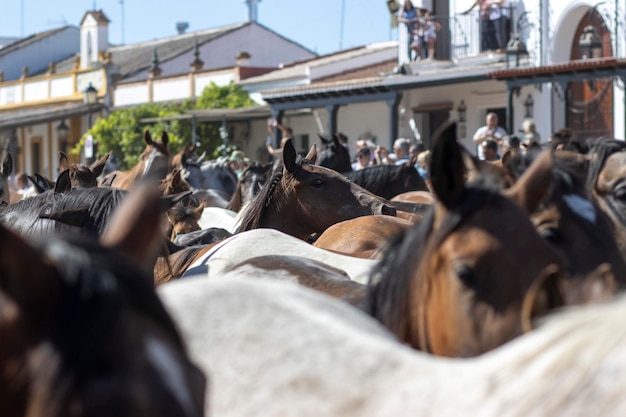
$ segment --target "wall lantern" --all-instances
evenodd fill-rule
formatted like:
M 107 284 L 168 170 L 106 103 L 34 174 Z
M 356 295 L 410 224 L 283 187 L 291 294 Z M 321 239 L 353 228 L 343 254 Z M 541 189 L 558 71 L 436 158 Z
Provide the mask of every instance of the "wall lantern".
M 533 98 L 531 94 L 528 94 L 527 98 L 525 99 L 523 103 L 525 110 L 524 118 L 532 118 L 533 116 L 533 112 L 534 102 Z
M 69 128 L 65 122 L 65 119 L 62 119 L 58 126 L 56 128 L 57 133 L 57 137 L 61 140 L 65 140 L 68 138 L 69 134 Z
M 523 41 L 519 39 L 519 34 L 514 34 L 511 38 L 507 45 L 506 50 L 507 64 L 507 68 L 516 67 L 520 67 L 520 62 L 524 62 L 529 56 L 526 46 Z
M 467 109 L 463 99 L 461 100 L 457 108 L 458 116 L 458 120 L 461 124 L 462 123 L 466 122 L 466 111 Z

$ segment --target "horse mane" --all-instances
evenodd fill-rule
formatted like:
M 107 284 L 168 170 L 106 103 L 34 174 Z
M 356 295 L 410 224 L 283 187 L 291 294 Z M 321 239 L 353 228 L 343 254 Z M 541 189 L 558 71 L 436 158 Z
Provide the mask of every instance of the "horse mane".
M 207 245 L 200 245 L 183 247 L 171 252 L 170 256 L 161 256 L 157 258 L 154 270 L 154 284 L 159 285 L 168 282 L 181 276 L 188 268 L 195 259 L 199 252 L 209 246 L 213 246 L 213 244 Z
M 593 196 L 593 191 L 599 175 L 608 157 L 614 153 L 626 150 L 626 142 L 606 137 L 601 137 L 595 141 L 589 153 L 595 156 L 590 159 L 586 188 L 589 196 Z
M 237 227 L 234 231 L 234 234 L 241 232 L 259 228 L 264 216 L 266 208 L 268 207 L 275 191 L 283 178 L 283 172 L 276 172 L 268 183 L 266 183 L 257 196 L 251 201 L 240 214 L 236 220 Z
M 417 273 L 420 265 L 428 260 L 432 251 L 437 249 L 442 241 L 476 211 L 486 204 L 497 204 L 506 198 L 494 191 L 473 186 L 467 189 L 461 203 L 453 209 L 448 210 L 438 230 L 433 232 L 434 220 L 434 209 L 430 209 L 421 221 L 412 228 L 394 237 L 384 250 L 382 259 L 373 269 L 368 283 L 362 308 L 371 316 L 379 321 L 401 339 L 405 339 L 410 330 L 407 318 L 412 316 L 410 300 L 413 291 L 418 291 L 417 296 L 421 301 L 427 297 L 427 277 Z M 412 282 L 417 275 L 417 283 Z
M 24 213 L 25 218 L 32 217 L 32 224 L 35 225 L 40 219 L 40 214 L 48 214 L 68 210 L 74 210 L 86 208 L 89 214 L 87 222 L 83 226 L 83 232 L 100 235 L 106 225 L 106 221 L 127 194 L 126 190 L 109 187 L 83 187 L 69 190 L 63 193 L 56 193 L 49 191 L 20 201 L 7 207 L 2 213 L 3 216 L 12 213 Z M 58 222 L 48 222 L 50 226 L 41 226 L 42 229 L 50 228 L 58 231 L 67 230 L 71 227 Z
M 279 205 L 281 201 L 280 197 L 284 196 L 290 192 L 290 186 L 293 181 L 293 178 L 304 165 L 313 165 L 313 162 L 303 158 L 299 157 L 297 158 L 295 171 L 284 177 L 283 172 L 277 169 L 271 178 L 254 198 L 237 217 L 235 222 L 237 226 L 234 232 L 234 234 L 244 231 L 260 228 L 268 208 L 272 204 L 272 199 L 277 200 Z M 279 195 L 274 195 L 277 189 L 279 190 Z
M 151 277 L 127 258 L 114 250 L 100 246 L 96 240 L 84 236 L 65 239 L 49 238 L 36 245 L 46 256 L 54 261 L 63 285 L 57 316 L 55 321 L 57 325 L 50 330 L 50 338 L 61 358 L 62 368 L 55 374 L 46 410 L 60 410 L 67 409 L 73 393 L 93 373 L 98 371 L 97 366 L 102 362 L 96 358 L 103 355 L 106 344 L 102 341 L 110 338 L 113 330 L 122 318 L 122 308 L 127 307 L 139 312 L 159 324 L 175 345 L 183 349 L 183 342 L 173 322 L 160 301 L 154 289 Z

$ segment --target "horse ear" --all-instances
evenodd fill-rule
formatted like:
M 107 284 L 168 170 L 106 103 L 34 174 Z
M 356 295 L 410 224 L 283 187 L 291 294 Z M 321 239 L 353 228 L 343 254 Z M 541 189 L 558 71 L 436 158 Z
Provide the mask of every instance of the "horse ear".
M 113 183 L 116 177 L 116 174 L 112 174 L 114 175 L 111 175 L 107 178 L 105 178 L 101 185 L 102 186 L 112 186 Z
M 316 145 L 314 144 L 309 151 L 305 157 L 305 159 L 309 160 L 310 161 L 314 164 L 316 163 L 317 157 Z
M 439 131 L 435 133 L 436 140 L 432 151 L 430 176 L 431 174 L 431 184 L 433 192 L 439 201 L 448 209 L 454 207 L 461 199 L 465 189 L 464 176 L 464 164 L 461 146 L 457 143 L 456 134 L 456 123 L 452 122 L 439 128 Z
M 159 205 L 162 211 L 166 211 L 172 207 L 177 203 L 181 201 L 186 197 L 194 193 L 190 190 L 179 193 L 175 194 L 161 197 Z
M 31 183 L 32 183 L 36 190 L 38 194 L 40 194 L 46 191 L 47 189 L 42 186 L 37 180 L 37 179 L 30 176 L 27 176 L 27 177 Z
M 161 141 L 164 146 L 168 146 L 167 145 L 169 141 L 169 134 L 168 136 L 167 132 L 163 131 L 161 137 Z
M 89 218 L 89 207 L 85 207 L 77 209 L 71 210 L 66 210 L 49 213 L 43 213 L 39 215 L 39 218 L 54 220 L 67 225 L 76 227 L 81 228 L 86 224 Z
M 56 181 L 55 187 L 54 190 L 55 193 L 61 193 L 67 191 L 71 189 L 71 181 L 69 171 L 69 169 L 66 169 L 60 173 Z
M 93 163 L 90 168 L 96 177 L 99 177 L 102 173 L 105 167 L 107 161 L 111 154 L 110 152 L 98 160 Z
M 147 145 L 151 145 L 154 143 L 151 136 L 150 132 L 147 128 L 144 133 L 144 141 Z
M 325 137 L 322 135 L 318 133 L 319 134 L 317 134 L 321 141 L 323 145 L 327 145 L 329 142 L 329 140 Z
M 138 265 L 147 271 L 152 271 L 157 256 L 162 245 L 162 238 L 160 224 L 162 211 L 159 204 L 160 196 L 158 188 L 153 181 L 142 181 L 128 193 L 121 204 L 114 212 L 100 240 L 104 246 L 116 248 L 125 254 Z
M 283 147 L 283 162 L 286 170 L 290 173 L 295 172 L 297 166 L 296 163 L 297 154 L 292 142 L 292 140 L 290 137 L 285 143 Z
M 69 160 L 65 152 L 60 151 L 59 154 L 59 169 L 62 171 L 68 169 L 69 169 Z
M 1 171 L 0 173 L 3 177 L 7 177 L 12 173 L 13 167 L 13 163 L 12 158 L 10 153 L 7 153 L 1 167 Z
M 505 194 L 523 208 L 529 213 L 533 213 L 536 209 L 541 201 L 545 198 L 552 183 L 554 162 L 552 150 L 546 150 L 541 153 L 519 179 L 508 189 L 503 192 Z
M 36 182 L 43 188 L 43 189 L 48 190 L 52 189 L 52 184 L 44 177 L 37 173 L 34 173 Z

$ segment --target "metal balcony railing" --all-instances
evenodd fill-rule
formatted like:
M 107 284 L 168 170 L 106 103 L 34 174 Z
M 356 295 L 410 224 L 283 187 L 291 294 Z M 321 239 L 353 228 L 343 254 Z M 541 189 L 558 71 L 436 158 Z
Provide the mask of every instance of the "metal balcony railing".
M 515 29 L 511 22 L 517 22 L 514 9 L 510 7 L 503 7 L 493 12 L 501 17 L 494 20 L 480 17 L 480 10 L 473 10 L 469 13 L 457 14 L 450 16 L 430 16 L 426 18 L 420 18 L 411 23 L 399 22 L 398 29 L 398 36 L 399 46 L 398 61 L 400 65 L 423 59 L 450 60 L 456 60 L 466 57 L 477 56 L 482 53 L 493 52 L 500 52 L 505 53 L 506 45 Z M 434 54 L 425 51 L 430 47 L 434 50 Z M 434 33 L 437 39 L 433 43 L 431 38 Z M 526 30 L 533 25 L 525 25 Z

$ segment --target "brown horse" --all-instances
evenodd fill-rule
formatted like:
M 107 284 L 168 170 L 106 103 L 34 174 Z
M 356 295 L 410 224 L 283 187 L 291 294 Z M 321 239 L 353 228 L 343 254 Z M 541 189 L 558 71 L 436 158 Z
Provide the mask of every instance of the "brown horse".
M 99 159 L 89 166 L 79 163 L 70 164 L 67 155 L 63 152 L 59 152 L 59 169 L 62 173 L 65 170 L 69 170 L 70 185 L 72 188 L 79 187 L 93 187 L 98 186 L 98 180 L 104 169 L 107 161 L 111 154 L 109 153 Z
M 273 228 L 306 241 L 313 233 L 321 233 L 333 224 L 348 219 L 371 214 L 384 214 L 395 215 L 396 211 L 386 200 L 349 181 L 345 177 L 333 170 L 315 165 L 316 157 L 316 149 L 314 145 L 305 158 L 297 160 L 297 154 L 291 140 L 287 140 L 283 148 L 284 168 L 282 172 L 275 174 L 271 180 L 247 207 L 241 215 L 236 232 L 260 228 Z
M 372 259 L 376 258 L 380 255 L 382 250 L 390 239 L 397 234 L 402 233 L 409 229 L 414 223 L 410 221 L 396 217 L 379 215 L 370 215 L 348 220 L 334 224 L 324 231 L 316 240 L 313 244 L 316 247 L 332 251 L 341 254 L 363 258 Z
M 153 186 L 137 190 L 120 206 L 107 230 L 98 241 L 88 238 L 52 237 L 40 239 L 36 248 L 0 225 L 0 336 L 0 399 L 3 415 L 44 417 L 111 415 L 136 415 L 156 417 L 166 415 L 203 416 L 206 379 L 188 358 L 181 336 L 155 292 L 148 272 L 160 245 L 158 194 Z
M 163 131 L 161 141 L 153 141 L 150 133 L 147 129 L 144 134 L 144 140 L 146 147 L 141 155 L 138 163 L 128 171 L 113 171 L 104 178 L 104 182 L 113 178 L 110 184 L 113 187 L 124 189 L 130 189 L 135 182 L 141 178 L 150 175 L 160 179 L 165 178 L 169 172 L 171 156 L 168 147 L 169 137 L 167 133 Z
M 444 356 L 474 356 L 495 348 L 531 328 L 531 319 L 561 305 L 558 281 L 565 271 L 563 258 L 551 245 L 539 236 L 528 217 L 546 193 L 551 183 L 552 171 L 543 164 L 534 165 L 503 195 L 491 189 L 466 184 L 462 151 L 456 137 L 456 125 L 452 123 L 444 127 L 432 151 L 431 175 L 433 192 L 437 200 L 431 215 L 423 220 L 408 232 L 394 239 L 372 275 L 364 308 L 393 332 L 402 341 L 418 349 Z

